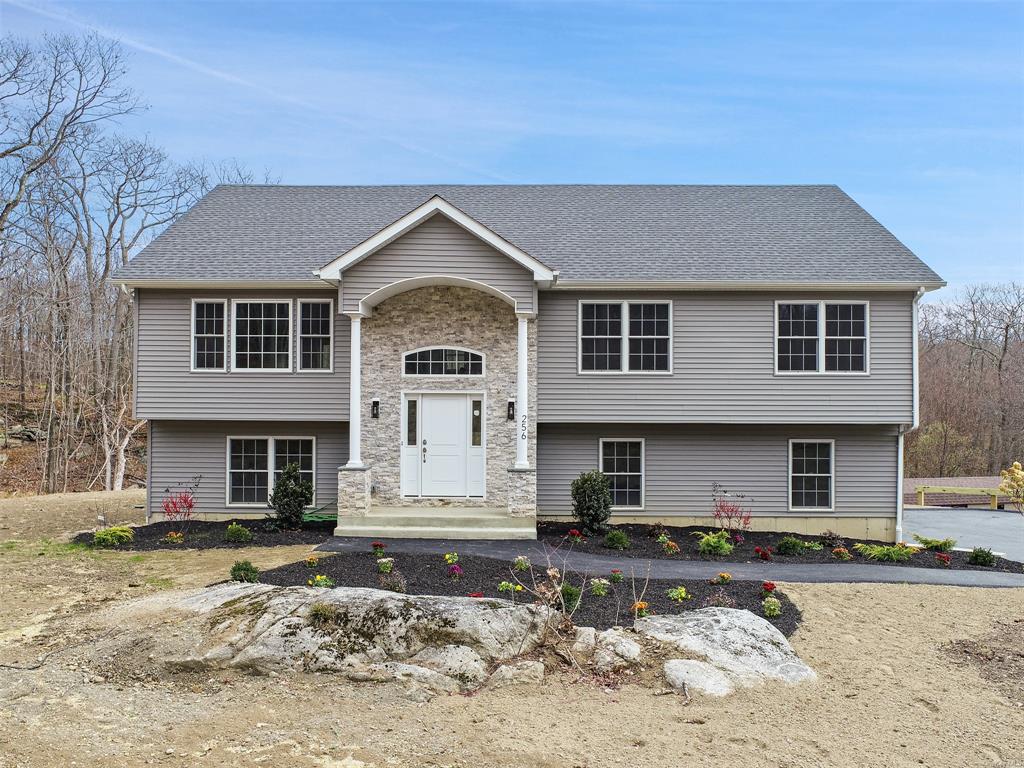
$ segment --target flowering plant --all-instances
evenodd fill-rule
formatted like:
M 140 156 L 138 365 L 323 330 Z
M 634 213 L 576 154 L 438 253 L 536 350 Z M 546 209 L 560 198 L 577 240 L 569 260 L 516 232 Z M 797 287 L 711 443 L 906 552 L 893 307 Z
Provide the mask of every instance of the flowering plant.
M 649 607 L 648 603 L 644 601 L 637 601 L 632 606 L 632 610 L 636 618 L 642 618 L 647 616 Z
M 383 542 L 375 541 L 371 543 L 372 553 L 379 559 L 384 557 L 385 545 Z
M 453 563 L 448 566 L 448 576 L 454 579 L 458 579 L 463 576 L 464 572 L 462 567 L 456 563 Z
M 392 573 L 394 562 L 394 558 L 386 557 L 382 557 L 377 560 L 378 573 L 387 574 Z
M 935 553 L 935 560 L 940 564 L 945 567 L 950 567 L 952 558 L 950 554 L 939 552 Z
M 720 572 L 717 576 L 710 581 L 711 584 L 721 585 L 728 584 L 732 579 L 731 573 L 726 572 Z
M 754 549 L 754 554 L 758 556 L 761 560 L 770 562 L 774 559 L 771 547 L 764 547 L 756 546 Z
M 333 588 L 335 585 L 334 581 L 327 576 L 322 574 L 318 574 L 307 581 L 307 585 L 319 588 Z
M 184 533 L 177 531 L 169 531 L 163 538 L 165 543 L 177 545 L 184 543 Z
M 840 560 L 845 561 L 852 559 L 852 555 L 846 547 L 837 547 L 832 550 L 832 554 L 835 558 Z
M 512 566 L 513 571 L 520 572 L 529 570 L 531 566 L 530 560 L 526 556 L 520 555 L 513 559 Z
M 305 566 L 309 568 L 315 568 L 319 563 L 319 558 L 314 555 L 309 555 L 304 561 Z
M 581 532 L 576 529 L 570 529 L 567 534 L 567 538 L 574 543 L 584 543 L 585 539 Z
M 669 536 L 664 531 L 657 536 L 656 540 L 658 544 L 664 545 L 670 541 Z
M 596 597 L 603 597 L 608 595 L 611 583 L 608 579 L 600 578 L 593 578 L 590 582 L 590 594 Z
M 782 611 L 782 604 L 775 596 L 767 596 L 762 601 L 762 607 L 764 615 L 769 618 L 779 617 Z
M 501 581 L 498 586 L 498 591 L 501 592 L 515 593 L 523 591 L 523 586 L 519 584 L 515 584 L 507 581 Z
M 686 600 L 692 599 L 692 596 L 686 589 L 683 585 L 667 590 L 666 595 L 675 602 L 680 603 Z
M 623 582 L 623 575 L 621 569 L 612 569 L 610 575 L 610 579 L 611 583 L 616 584 Z
M 449 565 L 453 565 L 457 563 L 459 559 L 457 552 L 453 552 L 445 553 L 444 558 L 445 563 Z
M 484 597 L 484 593 L 482 592 L 469 592 L 471 593 L 467 593 L 467 597 L 474 598 L 480 598 Z
M 761 587 L 761 596 L 766 597 L 772 594 L 776 589 L 776 583 L 769 581 L 763 581 Z

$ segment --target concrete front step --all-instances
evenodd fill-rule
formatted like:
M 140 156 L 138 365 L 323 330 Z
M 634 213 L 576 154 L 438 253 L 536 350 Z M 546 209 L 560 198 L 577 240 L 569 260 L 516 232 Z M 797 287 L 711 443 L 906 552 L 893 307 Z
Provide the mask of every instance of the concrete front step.
M 502 509 L 458 507 L 440 507 L 426 508 L 395 507 L 372 509 L 369 514 L 359 517 L 341 517 L 333 535 L 351 537 L 386 538 L 519 540 L 536 540 L 536 520 L 532 517 L 515 518 L 507 516 Z

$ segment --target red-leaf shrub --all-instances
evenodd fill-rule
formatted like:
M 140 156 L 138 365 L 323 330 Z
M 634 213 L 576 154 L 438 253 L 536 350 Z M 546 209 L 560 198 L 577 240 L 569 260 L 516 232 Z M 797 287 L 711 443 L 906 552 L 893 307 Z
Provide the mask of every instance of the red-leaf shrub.
M 178 492 L 171 492 L 165 497 L 162 503 L 162 507 L 166 520 L 171 521 L 187 521 L 192 519 L 195 502 L 194 496 L 191 491 L 182 491 Z

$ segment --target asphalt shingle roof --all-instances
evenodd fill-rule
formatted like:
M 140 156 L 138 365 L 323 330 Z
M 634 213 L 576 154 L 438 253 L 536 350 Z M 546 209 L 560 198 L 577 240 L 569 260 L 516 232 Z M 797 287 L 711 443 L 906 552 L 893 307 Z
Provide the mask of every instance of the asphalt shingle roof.
M 942 279 L 837 186 L 599 185 L 529 185 L 289 186 L 223 185 L 215 188 L 115 275 L 117 280 L 193 280 L 307 281 L 321 267 L 437 194 L 560 274 L 560 280 L 613 281 L 650 281 L 937 282 Z

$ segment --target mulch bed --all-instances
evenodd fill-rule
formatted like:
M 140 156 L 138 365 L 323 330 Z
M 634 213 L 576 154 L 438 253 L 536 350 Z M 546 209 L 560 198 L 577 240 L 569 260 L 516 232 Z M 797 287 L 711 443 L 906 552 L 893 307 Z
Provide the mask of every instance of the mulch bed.
M 509 561 L 474 556 L 459 556 L 459 564 L 465 573 L 458 579 L 451 578 L 442 555 L 396 553 L 394 567 L 405 579 L 406 593 L 465 597 L 475 593 L 482 593 L 484 597 L 509 599 L 509 594 L 497 591 L 498 584 L 503 581 L 514 582 Z M 715 604 L 714 599 L 723 594 L 736 603 L 728 607 L 745 608 L 761 616 L 761 581 L 733 581 L 721 587 L 700 580 L 677 581 L 650 580 L 644 596 L 651 614 L 677 614 Z M 370 551 L 341 553 L 321 558 L 314 568 L 301 561 L 262 572 L 258 579 L 262 583 L 284 586 L 304 585 L 317 574 L 327 575 L 337 586 L 382 588 L 374 555 Z M 614 626 L 632 626 L 633 584 L 627 569 L 622 582 L 611 586 L 611 592 L 603 598 L 584 594 L 573 620 L 576 625 L 604 629 Z M 782 615 L 769 620 L 788 637 L 801 623 L 801 612 L 778 588 L 775 593 L 782 604 Z M 693 598 L 678 604 L 667 597 L 666 590 L 683 585 Z M 635 586 L 638 594 L 644 587 L 643 569 L 638 568 Z M 580 585 L 582 575 L 570 572 L 565 578 L 570 584 Z M 533 567 L 533 576 L 539 584 L 546 579 L 541 568 Z M 529 572 L 516 574 L 524 585 L 534 584 Z M 533 600 L 524 590 L 515 596 L 521 603 Z M 590 574 L 607 578 L 607 573 Z
M 697 560 L 728 562 L 762 562 L 754 551 L 755 547 L 771 547 L 775 563 L 810 564 L 866 563 L 874 565 L 893 565 L 926 568 L 947 568 L 935 560 L 934 553 L 922 550 L 904 562 L 869 560 L 852 549 L 854 543 L 882 544 L 887 543 L 863 539 L 847 539 L 845 545 L 853 557 L 847 561 L 838 560 L 832 554 L 832 547 L 825 543 L 820 551 L 805 550 L 800 555 L 778 555 L 778 541 L 791 534 L 804 541 L 818 541 L 817 537 L 777 532 L 749 532 L 745 534 L 743 543 L 737 544 L 730 555 L 713 558 L 703 557 L 698 550 L 698 540 L 692 533 L 713 530 L 707 527 L 684 527 L 626 524 L 613 527 L 626 533 L 630 540 L 630 547 L 625 550 L 613 550 L 603 546 L 604 536 L 589 537 L 582 543 L 572 543 L 572 551 L 644 559 Z M 956 570 L 982 570 L 1021 573 L 1024 568 L 1024 564 L 998 557 L 994 566 L 988 567 L 968 563 L 969 552 L 952 551 L 949 568 Z M 538 521 L 538 539 L 553 547 L 567 548 L 569 544 L 564 537 L 570 529 L 579 528 L 579 524 Z M 666 555 L 656 539 L 661 529 L 680 547 L 677 555 Z
M 174 522 L 161 521 L 133 528 L 135 536 L 133 542 L 112 549 L 141 551 L 171 549 L 200 549 L 223 548 L 267 547 L 321 543 L 333 534 L 335 526 L 333 521 L 325 522 L 305 523 L 302 529 L 289 531 L 275 530 L 273 525 L 262 519 L 241 520 Z M 252 540 L 242 543 L 225 541 L 225 530 L 233 522 L 246 527 L 252 534 Z M 182 544 L 173 544 L 165 540 L 166 534 L 181 531 L 186 532 Z M 93 539 L 92 533 L 81 533 L 73 540 L 78 543 L 91 544 Z

